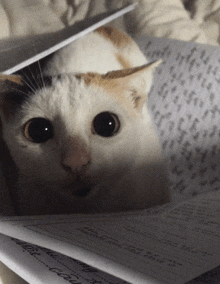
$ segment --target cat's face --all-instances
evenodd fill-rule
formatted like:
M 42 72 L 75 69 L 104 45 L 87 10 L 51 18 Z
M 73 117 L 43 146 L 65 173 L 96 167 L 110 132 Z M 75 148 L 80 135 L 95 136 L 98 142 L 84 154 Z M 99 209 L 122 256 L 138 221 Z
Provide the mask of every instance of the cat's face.
M 146 110 L 143 106 L 151 86 L 152 70 L 155 66 L 149 66 L 134 70 L 113 72 L 109 75 L 89 74 L 66 74 L 52 78 L 50 84 L 33 92 L 22 99 L 17 99 L 25 91 L 21 88 L 17 93 L 17 98 L 6 94 L 3 100 L 2 118 L 3 124 L 3 135 L 12 157 L 19 170 L 21 187 L 26 185 L 37 185 L 40 192 L 45 187 L 68 199 L 87 198 L 100 193 L 101 188 L 108 185 L 114 186 L 115 181 L 120 179 L 123 175 L 132 169 L 132 164 L 135 164 L 140 154 L 140 150 L 143 145 L 142 133 L 147 123 Z

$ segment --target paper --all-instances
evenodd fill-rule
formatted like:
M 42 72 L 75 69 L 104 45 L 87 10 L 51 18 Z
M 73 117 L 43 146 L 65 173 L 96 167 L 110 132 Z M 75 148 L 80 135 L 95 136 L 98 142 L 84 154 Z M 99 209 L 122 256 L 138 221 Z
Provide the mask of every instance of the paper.
M 138 40 L 138 42 L 147 57 L 151 60 L 156 60 L 161 57 L 163 62 L 157 70 L 154 79 L 154 85 L 150 94 L 149 105 L 155 125 L 159 135 L 164 155 L 166 159 L 168 172 L 172 183 L 171 188 L 173 196 L 175 195 L 177 200 L 185 198 L 189 198 L 199 193 L 207 191 L 216 190 L 220 188 L 220 168 L 219 164 L 220 158 L 220 97 L 219 93 L 220 83 L 220 49 L 216 47 L 188 42 L 183 42 L 159 38 L 143 38 Z
M 37 284 L 42 283 L 64 284 L 68 283 L 77 284 L 126 284 L 127 282 L 123 281 L 87 265 L 86 264 L 45 248 L 40 247 L 29 243 L 0 234 L 0 254 L 1 260 L 8 266 L 13 268 L 14 272 L 22 277 L 29 283 Z
M 49 55 L 63 47 L 72 42 L 115 19 L 127 13 L 135 8 L 136 4 L 131 4 L 119 10 L 109 13 L 105 13 L 94 17 L 81 22 L 71 27 L 63 29 L 61 31 L 44 35 L 37 35 L 32 37 L 3 40 L 0 41 L 0 60 L 1 64 L 0 68 L 0 72 L 6 74 L 11 74 Z
M 220 219 L 220 192 L 213 192 L 188 201 L 166 213 L 151 215 L 146 211 L 142 211 L 138 214 L 114 214 L 77 217 L 76 215 L 58 216 L 1 218 L 0 225 L 0 232 L 59 252 L 84 262 L 93 267 L 98 268 L 108 273 L 132 283 L 157 283 L 182 284 L 219 265 L 220 261 Z
M 190 281 L 185 284 L 219 284 L 220 282 L 220 266 L 217 267 L 207 272 L 196 278 L 191 281 Z

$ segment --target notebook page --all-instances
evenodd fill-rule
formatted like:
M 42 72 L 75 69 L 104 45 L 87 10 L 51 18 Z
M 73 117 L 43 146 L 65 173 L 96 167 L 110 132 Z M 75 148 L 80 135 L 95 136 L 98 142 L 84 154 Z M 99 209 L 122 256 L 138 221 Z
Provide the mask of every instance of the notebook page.
M 212 192 L 190 200 L 164 213 L 149 216 L 144 210 L 139 214 L 124 214 L 78 217 L 74 215 L 70 216 L 28 217 L 1 218 L 0 229 L 2 233 L 54 250 L 84 262 L 131 283 L 144 283 L 153 281 L 149 283 L 157 283 L 182 284 L 219 265 L 220 261 L 220 251 L 215 248 L 220 248 L 220 192 Z
M 63 284 L 69 283 L 80 284 L 128 284 L 128 282 L 118 279 L 88 265 L 56 252 L 13 238 L 0 234 L 0 259 L 18 275 L 31 284 L 40 284 L 44 283 Z
M 219 284 L 220 282 L 220 266 L 217 267 L 205 273 L 186 283 L 187 284 Z
M 183 42 L 161 38 L 144 38 L 136 40 L 139 44 L 149 61 L 153 60 L 162 59 L 163 61 L 155 74 L 153 87 L 149 95 L 149 108 L 159 136 L 163 153 L 166 159 L 168 173 L 170 178 L 172 195 L 178 200 L 185 198 L 190 198 L 196 194 L 220 188 L 220 149 L 219 145 L 220 135 L 220 97 L 219 93 L 220 81 L 220 48 L 202 44 L 198 44 L 190 42 Z

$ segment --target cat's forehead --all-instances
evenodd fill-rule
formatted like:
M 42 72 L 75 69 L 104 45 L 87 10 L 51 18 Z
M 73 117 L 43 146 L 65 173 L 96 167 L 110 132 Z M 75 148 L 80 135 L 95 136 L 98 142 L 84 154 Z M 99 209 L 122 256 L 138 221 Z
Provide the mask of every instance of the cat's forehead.
M 59 112 L 65 113 L 69 111 L 75 112 L 83 104 L 91 104 L 91 97 L 86 97 L 85 90 L 83 90 L 82 86 L 79 86 L 79 83 L 74 75 L 63 74 L 55 77 L 51 78 L 51 82 L 50 85 L 45 86 L 40 89 L 36 90 L 29 98 L 27 102 L 23 107 L 23 110 L 28 110 L 34 113 L 39 112 L 47 113 L 49 117 L 55 115 Z
M 97 91 L 97 93 L 101 93 L 103 98 L 103 96 L 114 104 L 115 104 L 123 108 L 130 116 L 135 117 L 137 116 L 137 112 L 134 107 L 134 102 L 136 94 L 136 90 L 129 85 L 129 79 L 125 79 L 121 85 L 120 79 L 118 82 L 117 77 L 117 72 L 113 72 L 116 74 L 116 78 L 111 78 L 111 74 L 101 75 L 103 74 L 93 73 L 88 73 L 78 74 L 77 77 L 81 79 L 87 87 Z M 124 71 L 122 70 L 117 71 L 121 74 Z
M 95 115 L 99 112 L 107 110 L 110 111 L 118 111 L 121 109 L 119 104 L 114 100 L 112 96 L 106 92 L 102 86 L 97 86 L 93 84 L 86 84 L 84 80 L 75 74 L 64 74 L 60 76 L 54 77 L 51 81 L 51 85 L 36 91 L 33 95 L 30 95 L 29 99 L 24 105 L 22 109 L 24 114 L 30 116 L 45 116 L 51 119 L 58 116 L 67 117 L 74 117 L 76 120 L 76 116 L 80 116 L 81 121 L 86 117 Z

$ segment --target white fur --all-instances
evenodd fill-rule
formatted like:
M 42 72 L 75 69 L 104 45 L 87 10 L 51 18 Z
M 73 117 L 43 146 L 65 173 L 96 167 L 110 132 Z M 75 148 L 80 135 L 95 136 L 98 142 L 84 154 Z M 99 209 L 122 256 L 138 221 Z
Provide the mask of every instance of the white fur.
M 8 122 L 2 115 L 3 125 L 3 135 L 15 163 L 19 169 L 19 201 L 21 214 L 40 214 L 115 211 L 144 208 L 165 202 L 169 199 L 163 162 L 159 142 L 149 115 L 146 104 L 139 110 L 134 110 L 135 115 L 131 115 L 127 107 L 121 103 L 117 103 L 113 96 L 100 86 L 92 85 L 86 85 L 83 81 L 76 78 L 73 73 L 92 71 L 102 73 L 123 68 L 115 58 L 116 48 L 112 43 L 96 33 L 93 33 L 57 53 L 48 64 L 45 70 L 46 74 L 70 73 L 62 76 L 61 80 L 54 79 L 53 87 L 43 88 L 30 98 L 14 116 Z M 81 142 L 88 151 L 91 158 L 91 163 L 83 176 L 84 182 L 93 184 L 91 192 L 85 197 L 77 197 L 72 194 L 73 187 L 81 187 L 75 180 L 75 176 L 64 169 L 62 163 L 71 151 L 71 138 Z M 30 119 L 38 116 L 47 118 L 52 122 L 55 134 L 53 138 L 42 144 L 33 143 L 27 140 L 23 134 L 22 129 L 23 125 Z M 104 111 L 109 111 L 116 114 L 120 120 L 120 131 L 114 136 L 108 138 L 93 134 L 91 130 L 92 121 L 97 114 Z M 141 65 L 145 64 L 146 60 L 141 52 L 135 47 L 134 56 L 129 48 L 124 53 L 133 67 L 134 61 Z M 153 74 L 149 74 L 143 81 L 143 87 L 138 79 L 133 80 L 137 89 L 150 89 Z M 125 96 L 130 96 L 129 89 L 124 88 Z
M 111 41 L 107 40 L 98 33 L 89 33 L 88 35 L 69 45 L 58 52 L 55 55 L 50 61 L 44 71 L 45 74 L 49 75 L 53 75 L 63 73 L 78 72 L 80 73 L 95 72 L 104 74 L 110 71 L 122 69 L 122 67 L 115 55 L 122 53 L 125 58 L 130 62 L 131 67 L 140 66 L 147 63 L 147 61 L 143 54 L 140 51 L 137 45 L 133 41 L 130 47 L 126 47 L 121 50 L 116 47 Z

